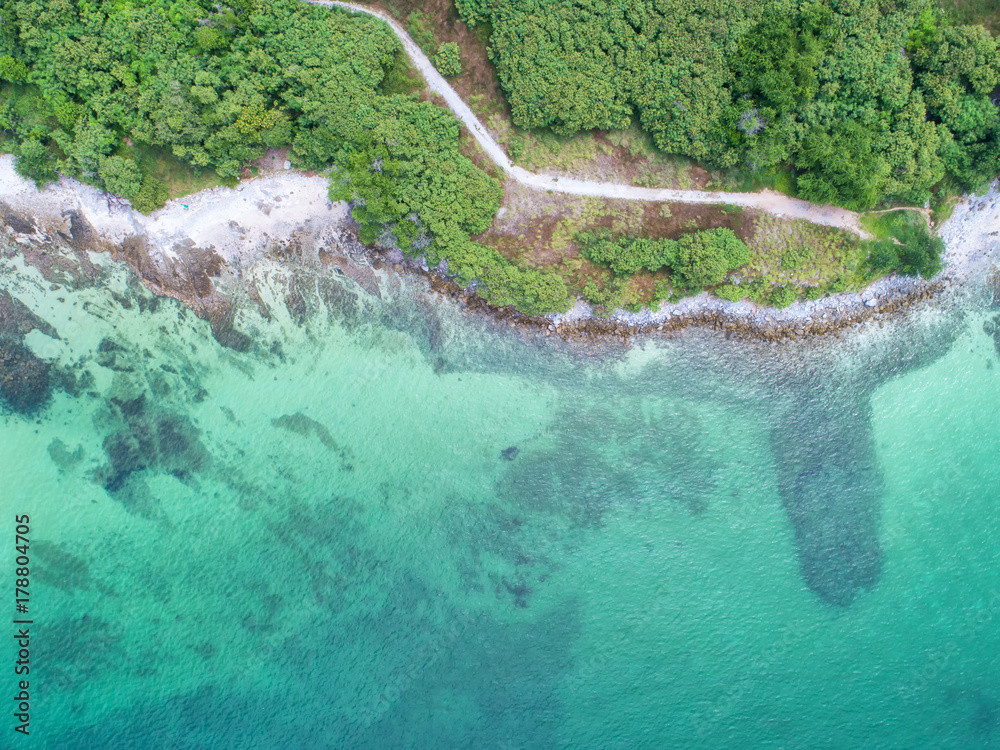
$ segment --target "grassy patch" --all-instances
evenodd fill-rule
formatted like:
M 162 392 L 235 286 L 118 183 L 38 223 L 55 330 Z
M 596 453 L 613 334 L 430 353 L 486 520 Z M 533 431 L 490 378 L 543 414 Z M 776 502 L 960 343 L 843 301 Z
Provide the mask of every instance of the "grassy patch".
M 874 241 L 863 243 L 868 254 L 867 262 L 873 276 L 895 271 L 905 275 L 929 278 L 939 273 L 942 266 L 941 255 L 944 249 L 943 241 L 929 233 L 925 216 L 911 209 L 878 214 L 870 214 L 861 218 L 862 225 L 875 236 Z
M 856 235 L 831 228 L 818 226 L 802 220 L 786 221 L 764 213 L 757 220 L 751 237 L 747 242 L 752 254 L 751 263 L 743 270 L 741 281 L 765 286 L 759 295 L 766 304 L 772 296 L 783 304 L 788 304 L 789 294 L 793 292 L 797 298 L 817 298 L 817 290 L 824 292 L 855 291 L 863 288 L 873 280 L 867 265 L 867 249 Z
M 435 54 L 439 45 L 439 41 L 432 29 L 430 21 L 421 11 L 413 11 L 408 16 L 406 26 L 406 30 L 423 52 L 429 57 Z
M 536 194 L 515 191 L 516 198 L 507 197 L 505 215 L 489 232 L 477 238 L 478 242 L 495 247 L 504 257 L 524 267 L 555 271 L 573 297 L 579 296 L 594 304 L 597 314 L 610 314 L 617 307 L 629 310 L 658 307 L 662 300 L 678 301 L 685 292 L 683 285 L 675 285 L 668 268 L 652 272 L 644 270 L 626 277 L 616 277 L 611 271 L 581 254 L 577 236 L 585 230 L 606 229 L 613 235 L 654 239 L 676 239 L 686 233 L 727 227 L 743 238 L 752 236 L 759 213 L 752 210 L 739 210 L 725 206 L 698 206 L 687 204 L 646 204 L 639 202 L 560 196 L 538 203 Z M 770 285 L 756 282 L 753 288 L 762 299 L 771 291 Z M 747 296 L 748 286 L 732 290 L 740 298 Z M 735 273 L 745 277 L 746 268 Z
M 156 178 L 166 185 L 169 198 L 179 198 L 203 190 L 227 184 L 231 186 L 236 183 L 226 183 L 214 170 L 208 169 L 196 170 L 186 163 L 176 158 L 167 148 L 130 147 L 125 152 L 136 160 L 144 174 Z
M 571 136 L 557 136 L 549 131 L 525 132 L 522 137 L 523 149 L 519 161 L 532 171 L 537 171 L 554 168 L 566 172 L 570 172 L 593 162 L 597 155 L 601 150 L 593 133 Z
M 920 212 L 909 210 L 898 210 L 885 212 L 864 214 L 860 219 L 861 225 L 879 241 L 893 239 L 900 240 L 905 229 L 911 226 L 926 226 L 926 220 Z

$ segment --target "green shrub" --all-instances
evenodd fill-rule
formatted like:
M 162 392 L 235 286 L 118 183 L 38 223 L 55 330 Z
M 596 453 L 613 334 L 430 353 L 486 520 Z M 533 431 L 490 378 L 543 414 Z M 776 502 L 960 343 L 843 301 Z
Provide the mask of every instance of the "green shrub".
M 448 42 L 440 45 L 437 52 L 432 61 L 436 69 L 445 77 L 452 77 L 460 74 L 462 70 L 459 45 L 454 42 Z
M 813 301 L 820 299 L 824 296 L 824 292 L 820 286 L 808 286 L 803 293 L 805 299 Z
M 40 189 L 57 178 L 55 162 L 49 149 L 37 139 L 28 139 L 15 148 L 14 169 L 21 176 L 35 182 L 36 186 Z
M 509 157 L 512 161 L 516 161 L 523 155 L 525 146 L 523 138 L 519 136 L 513 136 L 510 140 L 508 146 L 508 153 Z
M 553 312 L 565 312 L 571 305 L 564 281 L 556 273 L 521 268 L 510 264 L 493 249 L 487 249 L 491 255 L 487 263 L 478 270 L 477 276 L 486 287 L 480 293 L 489 303 L 499 306 L 513 305 L 519 311 L 528 315 L 537 315 Z
M 0 78 L 15 83 L 23 81 L 29 76 L 29 70 L 25 63 L 9 55 L 2 55 L 0 58 Z
M 135 199 L 140 192 L 143 181 L 142 173 L 134 160 L 114 155 L 101 157 L 98 173 L 107 191 L 131 200 Z
M 898 249 L 900 264 L 899 271 L 904 275 L 930 278 L 936 275 L 941 271 L 943 264 L 941 257 L 945 247 L 942 239 L 931 235 L 925 227 L 910 226 L 902 234 L 902 247 Z
M 207 26 L 201 26 L 194 31 L 194 40 L 196 48 L 202 52 L 206 53 L 226 47 L 228 43 L 226 36 L 217 29 Z
M 899 267 L 900 260 L 896 245 L 890 241 L 880 241 L 882 242 L 873 243 L 869 252 L 868 261 L 869 265 L 874 269 L 878 271 L 889 271 Z
M 142 180 L 139 192 L 131 202 L 134 209 L 144 214 L 149 214 L 163 207 L 168 197 L 168 190 L 166 184 L 154 177 L 146 175 Z
M 580 255 L 592 261 L 609 267 L 616 276 L 628 276 L 644 271 L 655 272 L 673 263 L 676 255 L 677 243 L 672 240 L 655 240 L 640 238 L 631 238 L 623 236 L 614 239 L 608 229 L 600 229 L 580 233 L 575 237 L 580 249 Z
M 415 11 L 410 13 L 407 19 L 407 31 L 416 43 L 426 55 L 430 56 L 438 45 L 437 40 L 433 32 L 427 19 L 421 11 Z
M 656 272 L 669 267 L 680 285 L 692 290 L 720 283 L 727 273 L 748 263 L 751 254 L 744 243 L 729 229 L 718 229 L 695 232 L 684 235 L 678 240 L 619 237 L 614 239 L 607 229 L 579 233 L 576 238 L 582 256 L 611 269 L 616 276 L 627 277 L 643 271 Z
M 896 271 L 903 275 L 930 278 L 936 275 L 942 269 L 941 255 L 944 249 L 943 240 L 930 234 L 923 224 L 908 223 L 895 227 L 892 233 L 893 238 L 868 243 L 868 264 L 874 271 L 885 272 Z
M 667 280 L 660 280 L 654 285 L 653 299 L 653 303 L 658 304 L 665 300 L 674 300 L 674 295 L 671 283 Z
M 781 268 L 788 270 L 795 270 L 799 268 L 806 262 L 811 259 L 811 254 L 807 248 L 803 247 L 802 248 L 791 250 L 783 254 L 781 258 Z
M 671 266 L 682 284 L 692 289 L 699 289 L 720 283 L 728 272 L 744 265 L 750 261 L 750 252 L 746 245 L 729 229 L 716 229 L 683 235 L 678 242 L 676 260 Z
M 748 296 L 748 291 L 745 286 L 726 283 L 719 286 L 712 290 L 714 295 L 721 299 L 733 302 L 737 302 Z
M 596 308 L 596 312 L 600 315 L 607 315 L 618 309 L 627 309 L 635 312 L 642 308 L 638 293 L 633 287 L 628 278 L 615 276 L 608 279 L 604 276 L 601 283 L 589 278 L 583 289 L 583 297 Z
M 746 287 L 747 297 L 750 301 L 756 304 L 766 304 L 771 286 L 769 281 L 766 279 L 757 279 L 743 285 Z
M 796 295 L 794 287 L 790 286 L 777 286 L 772 289 L 768 299 L 771 306 L 780 309 L 790 306 L 796 300 Z

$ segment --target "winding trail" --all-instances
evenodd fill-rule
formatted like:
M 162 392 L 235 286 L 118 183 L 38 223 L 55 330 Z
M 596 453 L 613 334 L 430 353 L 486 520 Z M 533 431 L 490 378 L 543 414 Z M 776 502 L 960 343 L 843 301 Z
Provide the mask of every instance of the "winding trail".
M 430 90 L 441 96 L 477 141 L 489 158 L 516 182 L 534 189 L 583 196 L 656 202 L 675 202 L 697 204 L 726 204 L 761 210 L 783 218 L 804 220 L 849 231 L 865 238 L 871 237 L 861 226 L 858 213 L 830 205 L 818 205 L 769 190 L 753 193 L 716 192 L 635 187 L 630 185 L 591 181 L 530 172 L 513 164 L 505 152 L 458 94 L 446 81 L 399 23 L 381 11 L 360 5 L 334 0 L 304 0 L 311 3 L 328 7 L 337 7 L 375 17 L 385 22 L 399 39 L 414 65 L 423 76 Z

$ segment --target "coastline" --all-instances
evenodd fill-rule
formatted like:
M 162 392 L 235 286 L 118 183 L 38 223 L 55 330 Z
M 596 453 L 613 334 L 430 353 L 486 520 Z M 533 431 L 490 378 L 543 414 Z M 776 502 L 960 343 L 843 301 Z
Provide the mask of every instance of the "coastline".
M 829 334 L 867 321 L 897 315 L 912 305 L 986 273 L 1000 258 L 1000 193 L 995 183 L 985 196 L 967 196 L 938 231 L 946 243 L 945 270 L 932 281 L 892 276 L 880 279 L 860 293 L 841 293 L 814 301 L 798 301 L 782 311 L 745 302 L 726 302 L 706 293 L 638 313 L 620 311 L 608 317 L 596 317 L 588 305 L 580 301 L 567 314 L 532 317 L 487 304 L 470 289 L 462 289 L 443 272 L 392 251 L 364 247 L 357 241 L 347 204 L 329 201 L 326 178 L 291 171 L 255 178 L 231 188 L 214 188 L 169 202 L 148 218 L 93 187 L 65 178 L 41 191 L 14 173 L 12 156 L 0 159 L 0 214 L 4 231 L 19 245 L 29 263 L 47 266 L 49 273 L 69 271 L 51 252 L 58 243 L 71 246 L 85 272 L 89 259 L 85 252 L 104 252 L 127 263 L 154 293 L 174 297 L 211 322 L 221 341 L 232 331 L 233 309 L 227 285 L 243 281 L 242 269 L 261 258 L 296 259 L 349 276 L 368 293 L 378 295 L 391 272 L 424 275 L 434 293 L 449 296 L 470 311 L 512 325 L 570 339 L 613 336 L 627 340 L 644 333 L 672 333 L 691 326 L 707 326 L 740 338 L 777 341 Z M 245 289 L 254 300 L 254 289 Z

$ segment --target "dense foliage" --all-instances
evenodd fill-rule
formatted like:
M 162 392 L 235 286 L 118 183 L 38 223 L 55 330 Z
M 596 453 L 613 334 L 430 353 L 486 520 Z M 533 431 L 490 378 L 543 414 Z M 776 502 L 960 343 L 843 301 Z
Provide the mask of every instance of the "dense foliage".
M 690 232 L 676 239 L 650 239 L 620 235 L 614 236 L 606 229 L 578 233 L 575 238 L 581 256 L 601 268 L 607 267 L 611 272 L 601 271 L 598 277 L 588 278 L 582 287 L 582 295 L 602 315 L 621 308 L 637 313 L 645 304 L 654 307 L 662 300 L 676 301 L 686 295 L 696 294 L 705 288 L 720 285 L 729 273 L 746 265 L 751 259 L 750 249 L 730 229 L 720 228 Z M 640 274 L 657 274 L 657 279 L 650 289 L 642 291 L 635 282 Z
M 135 197 L 140 189 L 129 145 L 164 147 L 196 168 L 214 168 L 223 178 L 234 179 L 269 146 L 292 145 L 300 165 L 324 166 L 342 145 L 357 138 L 387 105 L 376 92 L 399 47 L 395 37 L 380 23 L 287 0 L 270 3 L 236 0 L 228 7 L 201 0 L 97 0 L 85 3 L 66 0 L 7 0 L 1 13 L 0 52 L 23 65 L 29 72 L 23 85 L 9 87 L 0 115 L 3 126 L 21 145 L 38 141 L 50 151 L 52 165 L 61 172 Z
M 931 278 L 942 270 L 943 262 L 941 257 L 945 247 L 942 238 L 930 235 L 923 217 L 909 212 L 893 212 L 874 217 L 865 222 L 868 228 L 875 233 L 876 239 L 868 243 L 868 263 L 875 272 L 897 272 L 903 275 Z
M 446 260 L 465 283 L 479 279 L 484 297 L 499 304 L 515 304 L 528 313 L 568 307 L 566 286 L 554 275 L 513 266 L 494 250 L 471 242 L 468 234 L 485 231 L 499 205 L 500 185 L 459 153 L 459 124 L 448 110 L 412 97 L 379 93 L 402 48 L 382 22 L 289 0 L 230 0 L 227 6 L 204 0 L 6 0 L 0 7 L 0 75 L 5 81 L 0 98 L 0 126 L 13 141 L 17 171 L 41 184 L 63 173 L 128 198 L 137 209 L 149 212 L 164 204 L 168 187 L 143 169 L 142 149 L 166 149 L 196 169 L 212 168 L 224 179 L 235 180 L 269 147 L 290 147 L 292 161 L 301 168 L 331 169 L 331 197 L 350 201 L 364 241 L 393 245 L 436 262 Z M 439 64 L 448 75 L 459 68 L 457 44 L 441 46 Z
M 794 167 L 800 196 L 864 209 L 888 197 L 923 203 L 934 188 L 973 189 L 1000 173 L 1000 114 L 992 100 L 1000 83 L 1000 57 L 995 39 L 978 26 L 954 26 L 926 0 L 805 0 L 455 0 L 461 14 L 471 24 L 492 23 L 491 50 L 517 126 L 529 128 L 547 127 L 562 135 L 590 129 L 622 129 L 636 116 L 664 152 L 687 155 L 717 167 L 737 167 L 764 176 Z
M 621 307 L 637 312 L 643 305 L 654 307 L 662 300 L 674 301 L 706 289 L 719 298 L 735 302 L 746 299 L 758 304 L 784 309 L 798 299 L 817 299 L 825 294 L 859 290 L 875 279 L 889 273 L 931 278 L 942 269 L 943 241 L 929 233 L 926 217 L 917 211 L 907 210 L 868 214 L 861 221 L 875 239 L 861 240 L 853 235 L 822 232 L 802 221 L 808 232 L 794 231 L 789 234 L 790 249 L 781 250 L 785 243 L 774 245 L 773 228 L 766 223 L 758 228 L 748 247 L 732 230 L 723 228 L 690 232 L 675 239 L 650 239 L 610 233 L 607 229 L 580 232 L 575 236 L 580 255 L 598 267 L 598 274 L 582 282 L 582 296 L 605 313 Z
M 596 263 L 607 266 L 619 278 L 645 271 L 654 272 L 668 270 L 676 288 L 693 291 L 721 283 L 729 271 L 739 268 L 750 261 L 750 249 L 730 230 L 725 228 L 688 233 L 676 240 L 666 239 L 656 240 L 623 236 L 614 238 L 605 230 L 578 234 L 577 239 L 581 255 Z
M 460 49 L 458 44 L 454 42 L 449 42 L 440 45 L 437 52 L 432 61 L 435 67 L 443 76 L 450 77 L 456 76 L 460 74 L 462 69 L 460 55 Z

